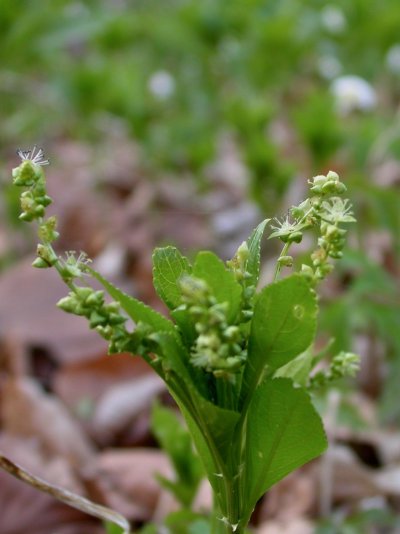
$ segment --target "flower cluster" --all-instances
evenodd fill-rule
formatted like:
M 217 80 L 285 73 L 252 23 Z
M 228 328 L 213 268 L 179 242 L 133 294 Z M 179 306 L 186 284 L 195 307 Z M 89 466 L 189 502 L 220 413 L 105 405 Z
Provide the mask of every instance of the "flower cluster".
M 299 243 L 302 239 L 304 230 L 314 227 L 319 231 L 318 246 L 311 255 L 312 265 L 304 264 L 300 270 L 314 285 L 323 279 L 334 269 L 330 259 L 340 259 L 343 254 L 342 250 L 345 243 L 346 230 L 340 226 L 341 224 L 355 222 L 352 212 L 351 203 L 346 199 L 344 200 L 339 196 L 346 192 L 346 186 L 341 182 L 337 173 L 331 171 L 326 175 L 317 175 L 310 182 L 310 197 L 305 200 L 298 205 L 291 208 L 289 216 L 277 225 L 272 226 L 273 231 L 269 238 L 279 237 L 285 245 L 281 255 L 278 259 L 276 275 L 278 274 L 281 266 L 292 266 L 293 258 L 287 254 L 291 243 Z
M 26 151 L 18 150 L 18 154 L 22 160 L 21 165 L 12 171 L 13 181 L 15 186 L 29 188 L 21 194 L 21 206 L 22 212 L 19 219 L 30 222 L 44 217 L 46 207 L 52 202 L 51 198 L 46 194 L 46 189 L 45 176 L 40 166 L 48 164 L 48 161 L 43 159 L 43 151 L 41 148 L 36 154 L 36 146 L 34 149 Z
M 125 325 L 127 318 L 120 314 L 120 308 L 118 303 L 114 302 L 106 304 L 104 298 L 104 291 L 99 290 L 97 291 L 89 287 L 78 287 L 57 303 L 57 306 L 65 312 L 88 318 L 90 328 L 94 329 L 104 338 L 110 343 L 109 348 L 109 353 L 123 352 L 129 338 L 129 334 L 126 330 Z
M 182 298 L 185 307 L 194 324 L 196 335 L 191 352 L 191 361 L 193 365 L 212 373 L 217 377 L 224 377 L 234 382 L 234 374 L 239 371 L 246 357 L 246 353 L 241 344 L 241 332 L 239 326 L 227 324 L 227 303 L 218 303 L 212 294 L 206 282 L 195 277 L 185 276 L 181 281 Z
M 77 279 L 82 280 L 87 263 L 90 261 L 83 252 L 76 257 L 74 252 L 67 253 L 65 258 L 58 257 L 51 244 L 59 236 L 57 229 L 57 219 L 53 217 L 45 218 L 45 209 L 53 200 L 47 195 L 45 178 L 42 167 L 50 162 L 44 158 L 43 150 L 35 147 L 31 150 L 17 150 L 22 162 L 17 168 L 13 169 L 13 182 L 16 186 L 29 188 L 21 194 L 22 220 L 30 222 L 34 220 L 38 222 L 38 235 L 40 242 L 37 247 L 37 257 L 33 263 L 33 267 L 42 268 L 55 267 L 64 281 L 71 290 L 68 296 L 59 301 L 58 306 L 67 312 L 86 317 L 89 321 L 90 328 L 96 329 L 109 343 L 109 353 L 121 352 L 131 340 L 131 335 L 125 329 L 126 318 L 119 313 L 120 307 L 116 302 L 105 304 L 103 291 L 96 291 L 90 287 L 78 286 L 73 282 Z
M 234 275 L 236 279 L 241 285 L 243 290 L 242 295 L 241 318 L 242 323 L 248 322 L 253 317 L 253 304 L 254 296 L 256 292 L 256 287 L 248 281 L 251 280 L 251 275 L 247 270 L 247 264 L 249 257 L 249 249 L 245 240 L 237 250 L 233 258 L 227 261 L 226 264 L 228 268 Z
M 360 357 L 354 353 L 342 351 L 335 356 L 334 356 L 328 370 L 317 372 L 310 380 L 310 388 L 318 388 L 323 387 L 335 381 L 345 377 L 354 377 L 359 370 L 360 364 Z

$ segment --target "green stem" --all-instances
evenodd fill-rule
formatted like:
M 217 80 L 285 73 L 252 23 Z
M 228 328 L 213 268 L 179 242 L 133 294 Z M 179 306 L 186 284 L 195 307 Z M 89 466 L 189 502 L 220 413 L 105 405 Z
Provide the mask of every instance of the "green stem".
M 275 282 L 278 278 L 281 270 L 281 265 L 279 261 L 280 258 L 287 255 L 287 253 L 291 244 L 290 242 L 286 242 L 284 246 L 277 261 L 275 271 L 274 278 L 274 280 Z

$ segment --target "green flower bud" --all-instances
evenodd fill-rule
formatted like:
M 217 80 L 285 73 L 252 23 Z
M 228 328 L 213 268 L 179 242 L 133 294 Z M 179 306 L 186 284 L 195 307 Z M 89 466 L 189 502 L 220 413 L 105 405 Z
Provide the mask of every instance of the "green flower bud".
M 242 314 L 244 321 L 251 320 L 253 316 L 253 310 L 242 310 Z
M 57 307 L 68 313 L 71 313 L 76 314 L 78 303 L 74 295 L 70 293 L 67 297 L 64 297 L 57 302 Z
M 246 241 L 244 241 L 239 247 L 236 253 L 236 255 L 240 265 L 244 265 L 247 261 L 249 257 L 249 249 Z
M 281 266 L 285 266 L 290 267 L 293 265 L 293 257 L 291 256 L 280 256 L 277 261 Z
M 331 258 L 336 259 L 341 259 L 343 256 L 343 252 L 342 252 L 338 250 L 332 250 L 328 253 Z
M 327 176 L 322 175 L 318 175 L 314 177 L 312 182 L 314 186 L 322 186 L 327 182 L 328 178 Z
M 336 194 L 340 195 L 346 192 L 347 191 L 347 187 L 342 182 L 338 182 L 336 186 Z
M 316 195 L 320 195 L 322 193 L 322 189 L 321 185 L 315 185 L 310 188 L 310 192 Z
M 47 246 L 42 244 L 38 244 L 37 247 L 37 252 L 38 256 L 46 262 L 47 262 L 49 266 L 53 266 L 57 263 L 58 259 L 57 255 Z
M 304 264 L 302 264 L 300 274 L 302 274 L 307 280 L 312 281 L 314 278 L 314 271 L 311 266 Z
M 91 293 L 87 298 L 86 300 L 86 304 L 90 306 L 102 306 L 104 302 L 104 291 L 102 290 L 92 291 Z
M 37 257 L 32 263 L 32 266 L 36 268 L 49 268 L 52 266 L 45 261 L 41 258 Z
M 120 307 L 118 303 L 113 301 L 105 306 L 104 305 L 104 309 L 107 313 L 112 314 L 118 314 L 120 309 Z
M 95 310 L 93 310 L 90 314 L 89 321 L 89 325 L 92 329 L 97 327 L 98 326 L 107 324 L 107 318 Z
M 92 288 L 88 287 L 78 287 L 75 292 L 79 299 L 80 299 L 85 302 L 86 302 L 90 295 L 91 295 L 95 292 L 94 291 Z
M 246 300 L 250 300 L 254 295 L 256 291 L 256 287 L 254 286 L 249 286 L 245 288 L 243 292 L 243 295 Z
M 238 341 L 240 337 L 240 330 L 238 326 L 230 326 L 224 331 L 224 335 L 225 339 L 230 340 L 228 341 L 234 342 Z
M 39 226 L 38 233 L 39 237 L 42 241 L 50 243 L 59 237 L 59 233 L 56 231 L 57 223 L 57 219 L 53 216 Z
M 327 175 L 326 177 L 328 180 L 335 181 L 339 181 L 339 175 L 335 172 L 330 170 Z
M 302 240 L 303 236 L 302 232 L 298 231 L 296 231 L 288 235 L 288 238 L 286 242 L 293 243 L 291 242 L 300 243 Z
M 108 316 L 108 320 L 109 324 L 114 326 L 123 324 L 126 322 L 127 318 L 119 314 L 113 313 L 112 313 Z
M 21 187 L 29 187 L 35 184 L 39 179 L 43 177 L 43 174 L 40 168 L 31 161 L 27 160 L 21 163 L 18 167 L 13 169 L 12 173 L 13 179 L 13 185 Z

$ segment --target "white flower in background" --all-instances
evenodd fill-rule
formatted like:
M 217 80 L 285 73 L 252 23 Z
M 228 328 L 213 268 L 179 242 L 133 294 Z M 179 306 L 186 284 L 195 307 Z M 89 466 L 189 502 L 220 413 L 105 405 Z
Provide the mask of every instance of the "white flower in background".
M 161 70 L 155 72 L 150 78 L 148 83 L 148 87 L 153 96 L 159 100 L 165 100 L 172 96 L 175 90 L 175 81 L 173 77 L 170 73 L 166 71 Z
M 342 65 L 336 57 L 332 56 L 321 56 L 318 60 L 317 66 L 319 74 L 324 78 L 330 80 L 337 77 L 341 73 L 342 69 Z
M 347 21 L 343 12 L 341 9 L 334 5 L 327 5 L 322 9 L 321 14 L 321 21 L 322 25 L 325 29 L 331 33 L 336 34 L 342 33 L 347 27 Z
M 331 85 L 331 91 L 335 99 L 337 108 L 342 115 L 346 115 L 356 110 L 365 111 L 373 109 L 376 104 L 376 94 L 374 88 L 365 80 L 359 76 L 351 75 L 346 75 L 335 79 Z
M 386 55 L 385 62 L 387 67 L 392 73 L 396 74 L 400 74 L 400 44 L 394 44 L 388 51 Z

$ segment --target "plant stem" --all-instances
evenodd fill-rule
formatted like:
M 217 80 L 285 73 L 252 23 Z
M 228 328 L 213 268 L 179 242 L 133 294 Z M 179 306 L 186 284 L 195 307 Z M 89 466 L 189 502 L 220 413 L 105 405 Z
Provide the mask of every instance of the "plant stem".
M 290 242 L 286 242 L 284 246 L 277 261 L 275 271 L 274 278 L 274 282 L 277 280 L 281 270 L 281 265 L 279 261 L 280 258 L 287 255 L 287 253 L 291 244 Z

